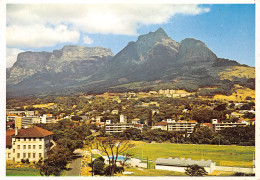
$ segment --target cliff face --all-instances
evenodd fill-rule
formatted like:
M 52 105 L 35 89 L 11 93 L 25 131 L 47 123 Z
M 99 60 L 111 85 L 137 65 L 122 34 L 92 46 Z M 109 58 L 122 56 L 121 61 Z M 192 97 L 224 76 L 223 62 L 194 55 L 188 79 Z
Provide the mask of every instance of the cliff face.
M 16 84 L 20 82 L 38 72 L 42 72 L 43 71 L 45 67 L 47 62 L 48 62 L 51 55 L 51 53 L 47 52 L 25 52 L 18 54 L 17 61 L 9 71 L 9 77 L 7 80 L 7 84 Z
M 64 46 L 62 49 L 51 52 L 24 52 L 19 54 L 16 62 L 12 68 L 7 70 L 7 94 L 11 96 L 19 95 L 50 94 L 67 94 L 81 92 L 101 93 L 105 91 L 122 91 L 141 90 L 167 88 L 176 88 L 196 91 L 199 86 L 219 86 L 221 91 L 230 90 L 233 83 L 219 75 L 224 73 L 227 67 L 241 66 L 238 62 L 218 58 L 202 41 L 190 38 L 186 38 L 179 43 L 170 38 L 161 27 L 157 31 L 139 36 L 136 42 L 129 42 L 127 46 L 114 56 L 110 49 L 99 47 L 86 47 L 70 45 Z M 246 78 L 239 77 L 235 78 L 236 83 L 240 83 L 254 87 L 248 82 L 249 76 Z M 248 67 L 244 67 L 249 74 L 253 70 Z
M 70 46 L 65 46 L 60 50 L 54 50 L 52 53 L 48 52 L 24 52 L 19 54 L 16 62 L 13 66 L 8 72 L 7 84 L 17 84 L 30 77 L 38 73 L 49 73 L 53 74 L 57 73 L 61 73 L 65 71 L 68 73 L 82 73 L 82 71 L 86 71 L 90 70 L 89 67 L 93 66 L 97 67 L 114 56 L 110 49 L 98 47 L 85 47 L 69 45 Z

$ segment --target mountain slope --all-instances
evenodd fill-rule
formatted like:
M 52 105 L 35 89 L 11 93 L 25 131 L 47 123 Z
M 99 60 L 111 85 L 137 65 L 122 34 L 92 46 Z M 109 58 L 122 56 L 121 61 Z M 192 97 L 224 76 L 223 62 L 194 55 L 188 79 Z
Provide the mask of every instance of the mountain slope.
M 157 31 L 139 36 L 136 42 L 129 42 L 127 46 L 114 56 L 110 49 L 98 47 L 64 46 L 62 49 L 51 52 L 25 52 L 18 55 L 17 61 L 11 69 L 7 71 L 7 94 L 11 96 L 24 95 L 68 94 L 82 92 L 101 93 L 105 91 L 149 90 L 152 89 L 157 90 L 162 88 L 185 89 L 189 91 L 197 91 L 200 86 L 215 86 L 219 87 L 217 91 L 231 94 L 233 83 L 239 83 L 253 88 L 253 76 L 244 76 L 233 78 L 228 78 L 229 69 L 236 67 L 243 67 L 242 74 L 247 73 L 252 74 L 254 68 L 245 66 L 233 61 L 217 57 L 202 41 L 190 38 L 186 38 L 179 43 L 173 40 L 167 35 L 163 29 L 159 28 Z

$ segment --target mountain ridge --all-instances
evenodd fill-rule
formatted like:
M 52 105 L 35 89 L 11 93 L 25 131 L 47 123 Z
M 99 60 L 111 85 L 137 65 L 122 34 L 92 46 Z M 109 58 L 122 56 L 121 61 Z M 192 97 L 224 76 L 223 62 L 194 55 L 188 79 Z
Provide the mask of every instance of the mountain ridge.
M 218 58 L 214 52 L 210 50 L 204 42 L 191 38 L 185 38 L 181 42 L 177 42 L 170 38 L 161 27 L 157 31 L 139 36 L 136 42 L 130 42 L 119 52 L 114 56 L 110 49 L 101 47 L 88 47 L 72 45 L 66 45 L 62 49 L 51 52 L 24 52 L 19 54 L 17 61 L 12 68 L 7 71 L 7 95 L 10 96 L 37 94 L 35 95 L 58 94 L 63 93 L 67 94 L 72 93 L 87 92 L 122 91 L 133 90 L 138 89 L 142 90 L 142 84 L 146 84 L 150 82 L 150 86 L 144 86 L 150 89 L 164 87 L 166 83 L 168 88 L 183 88 L 192 91 L 197 89 L 201 85 L 217 85 L 221 87 L 220 91 L 230 91 L 234 82 L 221 79 L 219 73 L 223 71 L 230 66 L 243 66 L 237 62 L 222 58 Z M 247 80 L 249 76 L 245 78 L 242 76 L 235 80 L 242 84 L 247 84 Z M 132 88 L 122 88 L 116 89 L 116 87 L 128 87 L 128 84 L 139 84 Z M 254 87 L 251 82 L 250 86 Z M 38 60 L 41 63 L 37 64 Z

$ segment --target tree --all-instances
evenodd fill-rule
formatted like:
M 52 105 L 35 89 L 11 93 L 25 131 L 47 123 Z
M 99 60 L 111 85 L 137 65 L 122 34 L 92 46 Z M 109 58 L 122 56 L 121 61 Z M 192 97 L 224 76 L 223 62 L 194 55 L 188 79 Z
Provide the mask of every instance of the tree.
M 93 168 L 92 172 L 93 171 L 95 175 L 103 175 L 104 173 L 104 165 L 105 167 L 104 158 L 101 156 L 97 158 L 91 163 L 89 163 L 89 166 Z
M 185 170 L 185 174 L 186 174 L 190 176 L 203 176 L 209 174 L 205 171 L 204 167 L 198 166 L 200 165 L 195 164 L 195 165 L 188 166 Z
M 59 176 L 61 171 L 67 168 L 66 167 L 68 160 L 70 160 L 70 154 L 69 150 L 63 148 L 57 147 L 56 147 L 52 149 L 47 159 L 43 161 L 41 160 L 37 163 L 37 167 L 38 167 L 42 176 L 48 176 L 52 175 Z
M 97 143 L 104 153 L 105 152 L 108 158 L 109 162 L 108 170 L 105 171 L 110 173 L 107 174 L 111 176 L 112 176 L 116 173 L 117 165 L 116 166 L 117 159 L 119 154 L 121 154 L 131 148 L 134 147 L 134 144 L 131 144 L 129 140 L 126 140 L 122 138 L 104 137 L 100 137 L 98 138 L 97 139 Z
M 75 115 L 76 116 L 72 116 L 71 119 L 75 121 L 81 121 L 82 119 L 82 117 Z
M 210 144 L 210 140 L 212 139 L 213 135 L 213 133 L 211 129 L 207 127 L 202 127 L 198 128 L 191 134 L 190 139 L 193 142 L 191 143 L 202 144 Z

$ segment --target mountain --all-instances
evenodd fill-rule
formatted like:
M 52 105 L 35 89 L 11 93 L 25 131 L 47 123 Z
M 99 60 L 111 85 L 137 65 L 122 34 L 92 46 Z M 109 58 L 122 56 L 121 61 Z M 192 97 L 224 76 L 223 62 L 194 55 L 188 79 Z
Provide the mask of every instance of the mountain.
M 17 61 L 7 72 L 7 96 L 37 95 L 58 94 L 66 94 L 83 92 L 86 93 L 101 93 L 105 91 L 109 91 L 152 90 L 158 90 L 163 88 L 184 89 L 191 91 L 196 91 L 202 86 L 217 86 L 218 93 L 230 93 L 234 83 L 239 83 L 249 87 L 254 88 L 254 80 L 254 68 L 248 67 L 242 65 L 235 61 L 217 57 L 202 41 L 191 38 L 187 38 L 178 43 L 170 38 L 161 27 L 157 31 L 139 36 L 136 42 L 129 42 L 127 46 L 114 56 L 110 49 L 99 47 L 86 47 L 70 45 L 66 46 L 59 50 L 55 50 L 52 52 L 25 52 L 18 54 Z M 243 66 L 243 73 L 239 75 L 234 71 L 239 71 Z

